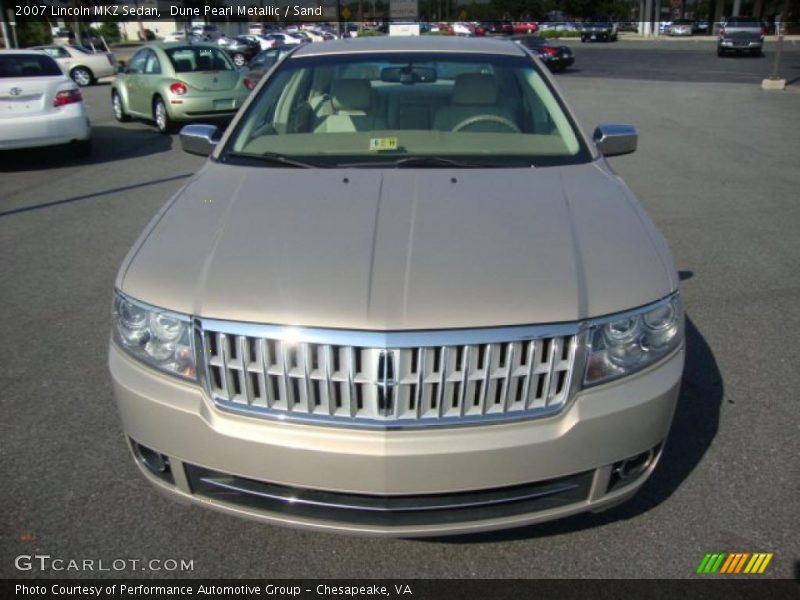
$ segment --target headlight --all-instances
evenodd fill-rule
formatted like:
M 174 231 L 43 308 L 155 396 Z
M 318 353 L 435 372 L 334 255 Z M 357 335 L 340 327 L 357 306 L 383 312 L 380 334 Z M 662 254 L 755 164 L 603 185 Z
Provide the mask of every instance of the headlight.
M 683 339 L 683 310 L 679 294 L 675 295 L 640 310 L 593 321 L 589 331 L 586 368 L 584 379 L 584 386 L 594 385 L 634 373 L 652 364 L 667 355 L 680 345 Z
M 196 370 L 191 323 L 188 316 L 161 310 L 142 304 L 115 292 L 113 311 L 113 336 L 118 345 L 128 353 L 151 366 L 166 372 L 190 379 L 196 379 Z

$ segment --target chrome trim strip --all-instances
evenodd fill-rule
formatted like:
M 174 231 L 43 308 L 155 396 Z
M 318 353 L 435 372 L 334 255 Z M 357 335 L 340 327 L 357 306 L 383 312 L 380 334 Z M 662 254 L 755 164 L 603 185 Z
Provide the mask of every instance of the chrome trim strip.
M 418 349 L 417 358 L 417 386 L 415 392 L 415 411 L 417 420 L 421 419 L 422 411 L 422 404 L 424 396 L 423 390 L 425 376 L 424 372 L 427 367 L 426 363 L 427 347 L 422 347 Z
M 514 367 L 514 360 L 515 356 L 514 349 L 515 345 L 513 342 L 508 344 L 507 355 L 506 353 L 507 374 L 503 381 L 503 389 L 502 393 L 503 399 L 503 413 L 509 410 L 509 403 L 510 391 L 512 383 L 512 378 Z
M 458 416 L 407 418 L 400 419 L 358 418 L 347 416 L 330 416 L 319 414 L 309 415 L 297 412 L 289 412 L 285 410 L 266 410 L 260 407 L 254 408 L 217 398 L 213 400 L 216 407 L 232 413 L 299 424 L 336 426 L 354 429 L 380 430 L 384 431 L 418 429 L 436 427 L 455 427 L 470 425 L 484 425 L 537 419 L 554 415 L 562 411 L 572 398 L 565 403 L 526 411 L 516 411 L 508 413 L 493 413 Z
M 481 392 L 481 414 L 485 415 L 487 411 L 488 392 L 491 381 L 491 376 L 494 345 L 488 345 L 485 351 L 484 358 L 484 373 L 483 386 Z
M 499 505 L 556 495 L 580 488 L 578 483 L 561 483 L 552 485 L 549 489 L 531 491 L 480 500 L 475 500 L 461 503 L 439 504 L 428 505 L 422 504 L 397 507 L 371 505 L 367 503 L 359 504 L 349 504 L 305 498 L 301 496 L 286 496 L 276 492 L 271 493 L 267 491 L 244 485 L 245 481 L 239 484 L 211 476 L 199 477 L 201 482 L 214 487 L 247 495 L 260 497 L 287 503 L 338 509 L 393 513 L 394 512 L 408 512 L 431 511 L 460 509 Z M 424 496 L 420 496 L 420 501 L 424 501 Z M 376 501 L 382 500 L 376 497 Z
M 439 378 L 437 390 L 437 396 L 436 400 L 437 404 L 437 410 L 438 418 L 442 418 L 444 415 L 444 407 L 445 389 L 447 382 L 447 372 L 449 356 L 448 357 L 449 351 L 447 346 L 443 346 L 437 350 L 440 352 L 439 361 Z
M 466 408 L 466 394 L 469 381 L 469 373 L 471 346 L 465 346 L 460 367 L 462 371 L 461 385 L 459 403 L 459 417 L 463 418 Z
M 242 367 L 242 372 L 243 384 L 241 387 L 244 391 L 248 405 L 251 405 L 254 398 L 254 392 L 250 375 L 249 367 L 251 362 L 249 354 L 249 349 L 246 337 L 240 337 L 238 351 Z
M 222 331 L 229 335 L 241 335 L 297 342 L 383 349 L 397 349 L 421 347 L 476 345 L 504 342 L 517 342 L 540 338 L 574 335 L 581 327 L 581 322 L 553 324 L 467 329 L 423 330 L 381 332 L 364 330 L 348 330 L 272 325 L 199 318 L 203 330 Z

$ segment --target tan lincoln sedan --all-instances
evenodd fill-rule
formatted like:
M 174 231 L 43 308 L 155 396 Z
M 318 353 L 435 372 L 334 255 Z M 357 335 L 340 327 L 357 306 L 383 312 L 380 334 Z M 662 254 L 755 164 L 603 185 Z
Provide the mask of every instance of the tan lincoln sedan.
M 303 46 L 286 55 L 258 85 L 223 136 L 213 126 L 189 125 L 180 133 L 184 150 L 211 155 L 203 167 L 158 213 L 126 257 L 116 281 L 109 363 L 123 428 L 137 465 L 151 483 L 173 498 L 266 522 L 334 531 L 401 536 L 456 534 L 519 526 L 612 506 L 634 495 L 656 466 L 671 425 L 684 363 L 684 324 L 676 271 L 665 243 L 626 185 L 609 167 L 603 157 L 635 150 L 636 130 L 624 125 L 600 125 L 591 139 L 581 132 L 546 68 L 522 46 L 498 39 L 386 38 L 343 40 Z

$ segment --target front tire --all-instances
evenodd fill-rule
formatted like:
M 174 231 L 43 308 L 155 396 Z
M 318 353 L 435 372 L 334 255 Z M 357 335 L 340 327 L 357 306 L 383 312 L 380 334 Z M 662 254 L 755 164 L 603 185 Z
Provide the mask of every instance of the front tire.
M 85 87 L 90 85 L 94 82 L 94 78 L 92 73 L 87 68 L 83 67 L 76 67 L 70 71 L 70 77 L 75 83 L 81 87 Z
M 165 134 L 165 135 L 173 133 L 175 125 L 168 112 L 164 100 L 157 96 L 153 104 L 153 114 L 156 125 L 160 133 Z
M 130 121 L 130 116 L 125 112 L 121 97 L 117 91 L 112 91 L 112 111 L 116 120 L 119 122 L 126 122 Z

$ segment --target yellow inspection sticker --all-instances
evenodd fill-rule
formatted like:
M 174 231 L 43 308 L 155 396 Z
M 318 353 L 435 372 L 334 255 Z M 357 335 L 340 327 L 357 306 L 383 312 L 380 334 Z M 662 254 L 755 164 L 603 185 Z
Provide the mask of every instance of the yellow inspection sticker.
M 371 151 L 377 151 L 396 150 L 398 147 L 398 137 L 388 137 L 384 138 L 370 138 L 369 149 Z

